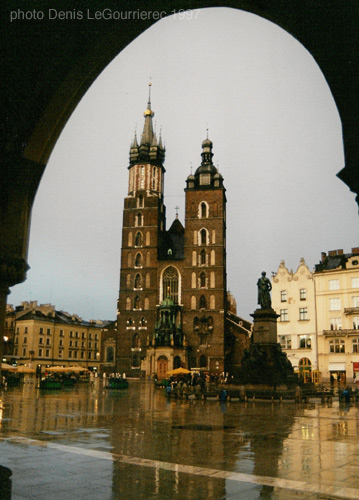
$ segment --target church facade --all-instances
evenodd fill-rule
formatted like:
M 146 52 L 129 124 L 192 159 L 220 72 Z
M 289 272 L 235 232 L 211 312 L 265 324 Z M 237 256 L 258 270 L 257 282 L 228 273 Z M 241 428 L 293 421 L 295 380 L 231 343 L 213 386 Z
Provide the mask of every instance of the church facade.
M 222 176 L 213 163 L 213 144 L 207 137 L 202 144 L 202 162 L 193 175 L 187 177 L 185 191 L 185 226 L 176 218 L 167 231 L 166 226 L 166 209 L 164 203 L 165 148 L 154 132 L 152 120 L 154 115 L 149 98 L 143 132 L 139 143 L 136 136 L 130 148 L 130 157 L 128 181 L 128 193 L 124 201 L 122 238 L 120 282 L 117 323 L 118 335 L 117 367 L 119 371 L 134 375 L 140 373 L 163 378 L 168 371 L 180 367 L 203 370 L 216 374 L 229 370 L 239 362 L 241 354 L 248 343 L 250 323 L 236 316 L 235 301 L 227 291 L 226 268 L 226 195 Z

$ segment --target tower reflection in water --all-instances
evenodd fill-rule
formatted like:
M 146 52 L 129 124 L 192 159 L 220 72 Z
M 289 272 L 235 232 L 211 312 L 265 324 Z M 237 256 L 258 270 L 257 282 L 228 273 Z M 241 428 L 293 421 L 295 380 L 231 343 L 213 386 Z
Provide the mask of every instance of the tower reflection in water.
M 74 389 L 48 393 L 39 391 L 32 378 L 20 387 L 1 392 L 0 435 L 4 437 L 24 436 L 46 442 L 53 441 L 66 445 L 113 453 L 113 461 L 98 459 L 97 465 L 102 471 L 108 470 L 112 479 L 113 498 L 136 498 L 146 493 L 147 498 L 175 499 L 180 498 L 192 499 L 205 498 L 211 499 L 228 498 L 241 488 L 250 488 L 256 498 L 272 498 L 274 487 L 240 483 L 206 473 L 210 469 L 248 474 L 252 477 L 287 478 L 311 482 L 315 474 L 321 472 L 320 456 L 324 454 L 328 465 L 338 463 L 340 449 L 332 445 L 331 441 L 342 439 L 343 425 L 318 425 L 320 417 L 331 409 L 313 405 L 298 406 L 288 403 L 242 403 L 234 402 L 223 405 L 216 401 L 168 400 L 162 391 L 154 388 L 150 382 L 131 380 L 129 390 L 111 392 L 103 386 L 102 380 L 98 379 L 94 385 L 80 384 Z M 203 474 L 184 473 L 176 464 L 195 467 L 204 470 Z M 135 459 L 151 460 L 151 466 L 140 466 Z M 276 490 L 276 498 L 289 492 Z M 352 425 L 352 418 L 346 421 L 346 429 Z

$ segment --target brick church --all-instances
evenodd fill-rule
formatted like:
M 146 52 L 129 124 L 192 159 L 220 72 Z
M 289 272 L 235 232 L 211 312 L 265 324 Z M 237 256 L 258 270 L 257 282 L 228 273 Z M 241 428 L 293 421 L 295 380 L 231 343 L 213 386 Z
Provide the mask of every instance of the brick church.
M 153 113 L 150 98 L 144 115 L 145 119 L 143 132 L 139 143 L 136 134 L 130 149 L 128 193 L 124 201 L 120 281 L 117 326 L 118 331 L 117 368 L 128 375 L 157 375 L 159 379 L 165 377 L 168 370 L 180 367 L 207 371 L 216 375 L 224 371 L 233 372 L 240 362 L 244 348 L 248 345 L 251 324 L 236 315 L 235 300 L 227 290 L 226 267 L 226 195 L 222 176 L 213 163 L 213 144 L 207 137 L 202 144 L 201 163 L 194 173 L 187 177 L 185 191 L 185 228 L 177 217 L 166 230 L 166 209 L 164 203 L 165 150 L 161 137 L 157 138 L 153 128 Z

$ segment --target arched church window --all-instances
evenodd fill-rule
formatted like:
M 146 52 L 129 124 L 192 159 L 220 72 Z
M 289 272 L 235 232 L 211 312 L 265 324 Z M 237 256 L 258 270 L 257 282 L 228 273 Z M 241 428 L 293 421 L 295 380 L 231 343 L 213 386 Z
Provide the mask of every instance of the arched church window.
M 215 308 L 215 296 L 213 295 L 211 295 L 210 300 L 210 309 L 214 310 Z
M 130 297 L 127 297 L 126 300 L 126 310 L 130 310 L 131 308 L 131 301 Z
M 202 250 L 200 254 L 200 261 L 201 265 L 205 265 L 206 263 L 206 254 L 205 250 Z
M 192 266 L 196 266 L 197 264 L 197 253 L 196 251 L 192 251 Z
M 198 330 L 199 328 L 199 319 L 197 316 L 194 318 L 193 325 L 194 330 Z
M 215 288 L 215 273 L 212 271 L 210 274 L 210 286 L 211 288 Z
M 169 297 L 175 302 L 173 303 L 178 303 L 179 285 L 179 277 L 177 269 L 172 266 L 170 266 L 165 269 L 163 276 L 162 282 L 163 288 L 163 298 Z
M 109 363 L 113 362 L 114 360 L 114 350 L 112 346 L 108 346 L 106 350 L 106 362 Z
M 150 246 L 150 233 L 148 230 L 146 233 L 146 246 Z
M 140 274 L 138 272 L 135 277 L 134 288 L 136 288 L 137 289 L 142 287 L 142 278 Z
M 147 322 L 146 321 L 146 320 L 143 316 L 140 321 L 140 327 L 145 327 Z
M 134 325 L 134 320 L 130 317 L 128 321 L 128 326 L 131 327 Z
M 135 239 L 135 246 L 142 246 L 142 234 L 141 232 L 137 232 Z
M 200 205 L 200 217 L 203 218 L 207 218 L 208 216 L 208 205 L 204 202 L 203 201 Z
M 196 298 L 193 294 L 191 297 L 191 310 L 195 310 L 196 308 Z
M 150 273 L 147 273 L 146 276 L 146 288 L 150 288 Z
M 194 271 L 191 276 L 191 286 L 192 288 L 196 288 L 197 287 L 196 280 L 196 274 Z
M 144 206 L 144 199 L 142 195 L 140 194 L 138 198 L 138 202 L 137 205 L 140 209 L 141 208 Z
M 205 272 L 201 272 L 200 275 L 200 287 L 202 288 L 206 287 L 206 274 Z
M 138 253 L 135 258 L 135 267 L 139 267 L 142 266 L 142 255 L 139 253 Z
M 201 295 L 199 304 L 199 308 L 202 309 L 206 309 L 206 300 L 204 296 L 205 295 Z
M 141 364 L 140 359 L 140 357 L 136 355 L 134 357 L 133 355 L 132 362 L 132 367 L 135 368 L 139 368 Z
M 127 266 L 130 267 L 131 267 L 132 262 L 132 258 L 130 253 L 128 253 L 127 260 Z
M 129 288 L 131 287 L 131 275 L 129 274 L 127 274 L 126 279 L 126 287 Z
M 211 250 L 211 265 L 215 265 L 215 250 Z
M 200 245 L 207 245 L 207 231 L 206 229 L 202 229 L 200 232 Z
M 136 216 L 135 222 L 135 226 L 138 227 L 143 226 L 143 215 L 140 213 L 139 212 Z
M 144 189 L 145 185 L 145 170 L 144 166 L 141 166 L 140 173 L 140 189 Z
M 145 297 L 144 302 L 144 308 L 145 310 L 149 310 L 149 298 L 147 297 Z
M 140 299 L 137 295 L 134 300 L 134 309 L 140 309 Z
M 141 344 L 140 339 L 138 334 L 135 334 L 133 337 L 132 344 L 133 348 L 140 348 Z

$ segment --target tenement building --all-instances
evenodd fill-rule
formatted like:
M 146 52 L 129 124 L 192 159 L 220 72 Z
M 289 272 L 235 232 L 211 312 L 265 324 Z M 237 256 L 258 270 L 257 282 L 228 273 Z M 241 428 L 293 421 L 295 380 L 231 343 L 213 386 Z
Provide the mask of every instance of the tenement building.
M 331 377 L 338 380 L 350 382 L 354 375 L 359 376 L 359 247 L 355 247 L 350 253 L 345 253 L 341 249 L 322 254 L 321 262 L 315 266 L 314 276 L 316 293 L 317 322 L 318 336 L 318 357 L 319 369 L 323 375 L 323 380 L 327 380 Z
M 296 271 L 288 270 L 283 261 L 281 262 L 277 272 L 272 278 L 272 305 L 279 316 L 277 328 L 278 340 L 296 372 L 300 373 L 305 380 L 316 380 L 317 368 L 316 316 L 315 305 L 315 294 L 313 274 L 309 269 L 303 257 Z
M 303 258 L 296 272 L 288 271 L 283 260 L 272 279 L 272 305 L 279 316 L 278 327 L 278 341 L 286 353 L 295 370 L 302 374 L 304 379 L 319 382 L 337 381 L 345 383 L 359 377 L 359 246 L 346 253 L 341 249 L 322 253 L 321 260 L 315 267 L 313 273 L 309 270 Z
M 202 144 L 202 162 L 195 172 L 187 177 L 185 191 L 185 228 L 177 217 L 166 230 L 166 211 L 164 203 L 165 148 L 154 132 L 152 120 L 154 115 L 149 100 L 145 114 L 144 129 L 139 143 L 136 134 L 130 149 L 128 193 L 124 201 L 122 239 L 120 283 L 118 306 L 118 350 L 117 355 L 118 371 L 134 374 L 141 372 L 163 378 L 169 370 L 179 367 L 203 369 L 215 373 L 227 371 L 235 362 L 233 353 L 244 348 L 249 336 L 250 323 L 240 320 L 231 306 L 232 301 L 227 292 L 226 265 L 226 195 L 222 176 L 213 163 L 213 144 L 207 137 Z M 236 345 L 241 347 L 237 350 L 232 348 Z
M 85 321 L 76 315 L 56 310 L 54 304 L 39 304 L 35 301 L 21 303 L 17 308 L 8 305 L 5 323 L 9 333 L 9 342 L 13 348 L 7 353 L 6 360 L 11 363 L 15 362 L 19 365 L 25 365 L 33 370 L 41 367 L 43 371 L 46 367 L 56 365 L 67 366 L 78 365 L 93 370 L 99 370 L 101 362 L 105 365 L 108 361 L 105 356 L 109 355 L 113 365 L 113 355 L 110 350 L 106 349 L 106 353 L 101 358 L 101 338 L 103 321 Z M 116 344 L 111 343 L 106 348 Z

